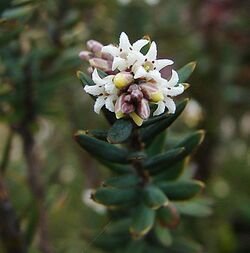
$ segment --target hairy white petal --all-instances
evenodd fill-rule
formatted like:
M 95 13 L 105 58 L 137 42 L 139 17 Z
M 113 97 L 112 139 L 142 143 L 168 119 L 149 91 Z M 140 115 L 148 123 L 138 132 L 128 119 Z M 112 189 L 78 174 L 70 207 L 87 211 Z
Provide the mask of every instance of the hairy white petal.
M 131 47 L 131 45 L 128 37 L 126 33 L 122 32 L 120 36 L 119 43 L 119 48 L 122 49 L 123 52 L 128 52 L 130 47 Z
M 150 70 L 147 76 L 149 79 L 153 79 L 157 82 L 161 82 L 162 77 L 161 76 L 160 72 L 157 70 L 152 70 L 151 72 Z
M 105 105 L 105 106 L 109 111 L 114 112 L 114 107 L 113 96 L 109 96 L 106 98 Z
M 114 57 L 118 56 L 119 55 L 119 51 L 118 47 L 117 47 L 113 45 L 106 45 L 108 46 L 104 46 L 101 51 L 101 52 L 110 54 Z
M 148 52 L 147 53 L 145 57 L 148 61 L 152 61 L 156 60 L 157 54 L 157 50 L 156 43 L 153 41 L 151 44 L 151 45 Z
M 92 74 L 92 78 L 95 84 L 96 83 L 98 85 L 104 85 L 105 83 L 106 82 L 102 79 L 101 78 L 98 73 L 97 69 L 94 69 L 93 73 Z
M 112 68 L 113 72 L 115 69 L 119 69 L 121 71 L 125 70 L 127 67 L 127 63 L 125 59 L 119 57 L 115 57 L 113 61 Z
M 97 96 L 103 93 L 104 91 L 104 86 L 100 86 L 96 85 L 90 86 L 86 85 L 84 88 L 85 91 L 89 94 L 94 95 L 92 96 Z
M 105 99 L 102 95 L 101 97 L 98 97 L 95 102 L 94 107 L 94 111 L 98 114 L 99 114 L 102 107 L 103 107 L 105 103 Z
M 184 91 L 184 86 L 180 84 L 181 85 L 176 86 L 178 87 L 173 87 L 168 90 L 168 95 L 172 96 L 176 96 L 182 94 Z
M 166 97 L 165 97 L 164 101 L 167 108 L 168 108 L 169 112 L 169 113 L 174 114 L 176 109 L 176 106 L 172 98 Z
M 149 43 L 149 41 L 144 39 L 141 39 L 139 40 L 134 43 L 133 42 L 132 49 L 135 51 L 140 51 L 143 47 Z
M 154 111 L 153 116 L 156 116 L 161 114 L 164 113 L 165 109 L 165 103 L 162 101 L 161 101 L 157 103 L 158 106 L 156 110 Z
M 142 65 L 142 64 L 144 61 L 144 55 L 141 53 L 137 51 L 133 51 L 129 53 L 127 57 L 127 66 L 130 67 L 130 66 L 134 67 Z
M 172 60 L 164 59 L 158 59 L 160 60 L 156 60 L 154 65 L 158 71 L 159 71 L 165 67 L 173 64 L 174 62 Z
M 172 70 L 172 75 L 169 81 L 168 80 L 168 85 L 171 87 L 175 86 L 177 84 L 179 80 L 178 73 L 176 71 Z
M 146 70 L 141 66 L 142 67 L 139 67 L 135 73 L 134 78 L 136 79 L 141 77 L 145 77 L 147 74 Z
M 105 87 L 105 91 L 109 94 L 117 94 L 118 91 L 114 84 L 111 82 L 110 82 L 106 84 Z

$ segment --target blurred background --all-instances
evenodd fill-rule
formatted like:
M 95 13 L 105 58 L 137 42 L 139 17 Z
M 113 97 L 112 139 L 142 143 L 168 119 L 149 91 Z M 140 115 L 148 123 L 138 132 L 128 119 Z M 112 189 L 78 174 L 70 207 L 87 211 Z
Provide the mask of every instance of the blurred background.
M 31 253 L 48 252 L 99 252 L 85 236 L 94 229 L 104 227 L 107 221 L 102 208 L 95 209 L 86 202 L 86 189 L 95 187 L 101 180 L 109 175 L 107 171 L 95 162 L 75 144 L 71 135 L 78 129 L 106 128 L 106 124 L 104 119 L 93 112 L 93 102 L 84 92 L 75 74 L 77 70 L 85 70 L 87 66 L 78 58 L 79 51 L 85 49 L 85 42 L 90 39 L 95 39 L 105 44 L 116 43 L 121 32 L 126 32 L 133 41 L 147 35 L 157 42 L 159 56 L 175 60 L 175 70 L 192 61 L 197 61 L 197 67 L 189 81 L 191 86 L 184 96 L 192 99 L 181 118 L 171 129 L 172 138 L 177 138 L 194 129 L 204 128 L 207 133 L 205 140 L 190 164 L 190 170 L 196 177 L 205 181 L 207 185 L 205 193 L 212 206 L 211 210 L 204 210 L 204 216 L 199 219 L 189 216 L 185 217 L 181 225 L 185 233 L 203 245 L 204 252 L 213 253 L 250 253 L 250 247 L 250 89 L 250 39 L 249 18 L 250 2 L 246 0 L 137 0 L 6 0 L 0 2 L 0 173 L 0 253 L 5 252 L 4 247 L 10 248 L 12 253 L 25 252 L 26 245 Z

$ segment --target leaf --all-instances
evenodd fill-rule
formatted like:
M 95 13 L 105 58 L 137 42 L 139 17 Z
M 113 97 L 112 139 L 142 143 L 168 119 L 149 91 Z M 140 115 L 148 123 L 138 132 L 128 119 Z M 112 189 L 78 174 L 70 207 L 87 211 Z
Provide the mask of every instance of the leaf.
M 180 216 L 174 204 L 170 203 L 169 204 L 169 205 L 165 207 L 163 207 L 158 210 L 157 211 L 156 216 L 157 214 L 157 220 L 161 226 L 171 229 L 176 229 L 180 221 Z
M 204 130 L 200 130 L 191 134 L 182 141 L 175 147 L 177 148 L 184 147 L 185 149 L 184 153 L 185 155 L 189 155 L 201 144 L 204 139 L 205 134 Z
M 188 99 L 186 99 L 177 105 L 177 106 L 175 114 L 168 115 L 155 122 L 156 123 L 148 126 L 149 127 L 142 128 L 140 132 L 142 142 L 146 142 L 147 145 L 151 143 L 153 139 L 171 125 L 179 116 L 185 108 L 186 104 L 187 106 Z
M 151 144 L 146 150 L 146 152 L 150 157 L 155 155 L 158 154 L 162 153 L 162 152 L 164 148 L 166 137 L 166 131 L 163 132 L 157 136 L 156 137 Z
M 104 141 L 107 141 L 107 135 L 108 131 L 104 130 L 92 130 L 88 131 L 89 135 L 91 135 L 96 138 Z
M 155 174 L 161 170 L 163 169 L 166 170 L 172 165 L 178 161 L 183 158 L 185 150 L 183 149 L 185 148 L 177 148 L 168 151 L 162 154 L 157 155 L 151 158 L 146 159 L 143 165 L 146 170 L 153 174 Z
M 132 169 L 129 166 L 125 165 L 118 164 L 105 161 L 106 160 L 98 159 L 98 161 L 106 167 L 110 169 L 113 172 L 119 174 L 124 174 L 131 173 Z
M 148 233 L 153 226 L 154 225 L 155 215 L 155 211 L 152 209 L 146 206 L 145 204 L 141 203 L 137 208 L 134 213 L 132 218 L 132 222 L 130 228 L 130 232 L 133 237 L 133 238 L 138 239 L 142 237 Z
M 164 182 L 158 183 L 159 188 L 160 187 L 170 200 L 187 200 L 192 198 L 199 194 L 204 188 L 205 186 L 203 182 L 195 180 L 191 180 L 193 181 L 189 181 L 169 182 Z
M 144 253 L 145 251 L 146 246 L 147 246 L 144 241 L 140 240 L 135 240 L 137 241 L 132 240 L 131 241 L 126 248 L 125 253 L 132 253 L 130 252 L 137 253 Z
M 164 170 L 158 174 L 155 175 L 153 179 L 154 182 L 165 181 L 169 181 L 174 180 L 180 177 L 184 170 L 186 166 L 188 159 L 189 158 L 187 158 L 183 160 L 174 164 L 174 165 L 170 167 L 165 170 Z
M 94 81 L 86 74 L 81 71 L 77 71 L 77 76 L 78 78 L 81 82 L 84 88 L 85 84 L 86 85 L 92 86 L 95 85 Z
M 160 208 L 160 207 L 168 205 L 168 200 L 166 196 L 163 191 L 156 186 L 154 185 L 147 185 L 143 190 L 143 199 L 146 205 L 155 210 L 156 209 Z
M 13 19 L 22 18 L 26 16 L 30 17 L 29 16 L 32 14 L 32 10 L 33 12 L 35 6 L 31 5 L 27 5 L 18 7 L 10 8 L 4 11 L 2 15 L 2 18 L 7 19 Z
M 122 188 L 128 188 L 132 186 L 134 186 L 140 183 L 141 179 L 136 175 L 131 174 L 129 175 L 123 175 L 118 177 L 114 177 L 106 180 L 103 182 L 103 186 L 115 187 Z
M 168 247 L 171 245 L 173 240 L 170 232 L 167 228 L 164 228 L 158 225 L 157 224 L 154 231 L 156 236 L 158 240 L 163 246 Z
M 176 238 L 171 246 L 171 248 L 174 252 L 179 253 L 202 253 L 203 251 L 201 246 L 195 242 L 188 240 L 184 238 Z
M 74 138 L 78 143 L 81 147 L 94 156 L 107 161 L 117 163 L 129 163 L 128 158 L 127 160 L 128 154 L 128 152 L 124 149 L 119 148 L 111 144 L 105 142 L 101 140 L 96 139 L 87 135 L 87 133 L 88 132 L 79 130 L 74 136 Z
M 113 143 L 120 143 L 124 142 L 129 139 L 129 138 L 131 135 L 133 127 L 131 121 L 123 119 L 120 119 L 115 122 L 108 132 L 107 138 L 108 142 Z
M 129 232 L 129 227 L 131 223 L 131 218 L 129 217 L 125 218 L 122 218 L 116 221 L 111 223 L 111 225 L 109 225 L 106 231 L 107 234 L 117 235 L 122 234 L 128 234 Z
M 179 78 L 179 83 L 182 83 L 187 81 L 187 80 L 190 76 L 194 70 L 196 66 L 196 62 L 192 61 L 194 62 L 191 62 L 187 64 L 177 71 Z
M 176 203 L 176 206 L 178 210 L 181 214 L 196 217 L 206 217 L 212 214 L 212 209 L 210 205 L 210 201 L 209 201 L 206 199 L 196 199 L 198 200 L 194 200 L 191 202 L 184 202 Z
M 100 188 L 96 190 L 96 191 L 92 196 L 93 200 L 97 202 L 98 203 L 108 206 L 126 205 L 130 203 L 132 203 L 137 200 L 137 196 L 138 196 L 137 192 L 135 188 L 126 189 L 110 188 Z
M 108 74 L 105 72 L 99 69 L 97 69 L 99 75 L 102 79 L 106 77 Z

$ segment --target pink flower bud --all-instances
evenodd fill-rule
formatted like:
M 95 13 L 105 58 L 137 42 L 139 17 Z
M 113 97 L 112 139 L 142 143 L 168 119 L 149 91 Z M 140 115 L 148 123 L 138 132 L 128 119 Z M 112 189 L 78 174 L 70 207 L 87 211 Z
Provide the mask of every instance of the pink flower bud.
M 91 58 L 92 53 L 88 51 L 81 51 L 79 54 L 80 59 L 87 61 Z
M 104 71 L 108 71 L 111 70 L 111 66 L 112 67 L 110 62 L 107 61 L 99 58 L 93 58 L 89 60 L 90 65 L 94 68 L 96 68 L 100 69 Z
M 143 93 L 138 89 L 139 90 L 133 90 L 131 93 L 131 98 L 135 101 L 139 102 L 143 97 Z
M 147 100 L 143 98 L 138 104 L 137 107 L 137 112 L 139 116 L 143 119 L 148 119 L 150 115 L 150 109 L 149 105 L 148 100 Z
M 134 105 L 129 103 L 124 102 L 122 105 L 122 111 L 124 114 L 128 114 L 134 111 L 135 109 Z
M 142 91 L 145 97 L 149 100 L 153 102 L 158 102 L 163 100 L 164 99 L 164 95 L 163 94 L 158 88 L 155 84 L 148 83 L 144 83 L 140 85 Z
M 129 104 L 132 100 L 132 99 L 131 95 L 126 95 L 124 99 L 124 101 L 128 102 Z
M 102 50 L 103 46 L 100 42 L 93 40 L 89 40 L 88 42 L 87 40 L 87 45 L 88 49 L 95 53 L 98 52 L 100 52 Z
M 131 73 L 127 72 L 121 72 L 117 74 L 116 74 L 113 80 L 114 83 L 117 88 L 121 89 L 127 86 L 134 81 L 133 76 Z

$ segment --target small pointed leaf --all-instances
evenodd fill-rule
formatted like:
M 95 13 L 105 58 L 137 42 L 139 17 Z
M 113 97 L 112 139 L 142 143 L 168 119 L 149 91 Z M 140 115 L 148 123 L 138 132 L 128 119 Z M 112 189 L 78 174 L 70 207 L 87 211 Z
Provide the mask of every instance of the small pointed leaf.
M 167 206 L 168 204 L 168 200 L 166 196 L 163 191 L 156 186 L 154 185 L 147 185 L 143 190 L 143 199 L 146 205 L 153 209 L 157 209 L 163 206 Z
M 156 137 L 151 144 L 146 150 L 146 153 L 151 157 L 157 154 L 163 153 L 162 152 L 164 148 L 166 137 L 166 131 L 165 131 L 163 132 L 157 136 Z
M 170 232 L 167 228 L 164 227 L 164 228 L 159 225 L 156 225 L 155 229 L 154 231 L 156 236 L 158 240 L 163 246 L 168 247 L 172 244 L 173 239 Z
M 190 76 L 194 70 L 196 66 L 196 62 L 191 62 L 187 64 L 177 71 L 177 72 L 179 76 L 179 82 L 182 83 L 187 81 L 187 80 Z
M 108 179 L 103 182 L 103 186 L 115 187 L 122 188 L 128 188 L 132 186 L 134 186 L 140 183 L 141 179 L 136 175 L 130 174 L 128 175 L 124 175 L 117 177 L 113 177 Z
M 132 222 L 130 227 L 130 231 L 133 237 L 133 238 L 138 239 L 142 237 L 148 233 L 150 231 L 154 224 L 155 216 L 155 211 L 152 209 L 146 206 L 145 204 L 141 203 L 136 209 L 132 218 Z
M 192 198 L 199 194 L 204 188 L 205 186 L 201 181 L 193 180 L 192 181 L 188 181 L 170 182 L 164 182 L 158 183 L 158 185 L 163 191 L 170 200 L 187 200 Z
M 115 122 L 108 132 L 107 138 L 108 142 L 113 143 L 121 143 L 125 141 L 130 137 L 132 132 L 133 126 L 130 120 L 120 119 Z
M 78 131 L 74 136 L 75 140 L 78 142 L 81 147 L 91 154 L 97 157 L 98 158 L 111 162 L 118 163 L 128 163 L 127 156 L 128 158 L 128 152 L 124 149 L 119 148 L 113 145 L 100 140 L 94 138 L 90 136 L 88 136 L 86 131 Z
M 165 207 L 163 207 L 158 210 L 157 211 L 156 216 L 157 214 L 157 220 L 161 226 L 167 228 L 171 229 L 175 229 L 178 225 L 180 221 L 180 216 L 174 204 L 170 203 L 169 204 L 169 205 Z
M 78 78 L 81 82 L 84 88 L 85 84 L 86 85 L 92 86 L 95 85 L 94 81 L 86 74 L 81 71 L 77 71 L 77 76 Z

